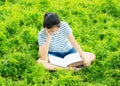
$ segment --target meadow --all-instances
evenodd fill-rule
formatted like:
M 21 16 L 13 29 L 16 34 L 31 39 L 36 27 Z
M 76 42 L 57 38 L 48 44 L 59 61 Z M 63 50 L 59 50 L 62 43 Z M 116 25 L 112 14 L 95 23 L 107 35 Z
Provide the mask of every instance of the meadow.
M 0 86 L 120 86 L 120 0 L 0 0 Z M 61 21 L 65 21 L 69 24 L 73 31 L 73 33 L 77 41 L 84 51 L 92 52 L 96 54 L 96 60 L 91 66 L 86 68 L 82 68 L 79 72 L 68 71 L 64 70 L 59 70 L 55 72 L 50 72 L 46 70 L 42 65 L 36 64 L 36 60 L 39 58 L 38 53 L 38 33 L 43 27 L 42 25 L 45 12 L 52 12 L 57 13 L 60 17 Z

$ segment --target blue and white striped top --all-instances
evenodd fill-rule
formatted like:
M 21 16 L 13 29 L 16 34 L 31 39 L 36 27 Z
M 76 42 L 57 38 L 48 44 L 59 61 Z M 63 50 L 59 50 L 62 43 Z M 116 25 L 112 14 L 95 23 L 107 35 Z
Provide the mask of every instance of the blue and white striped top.
M 56 33 L 56 34 L 51 35 L 51 37 L 49 49 L 50 52 L 65 52 L 71 49 L 72 47 L 71 43 L 69 41 L 67 36 L 69 36 L 67 35 L 72 33 L 72 29 L 70 27 L 67 23 L 62 21 L 60 24 L 60 28 L 59 29 Z M 46 41 L 46 34 L 44 28 L 38 33 L 38 42 L 39 46 L 43 45 Z

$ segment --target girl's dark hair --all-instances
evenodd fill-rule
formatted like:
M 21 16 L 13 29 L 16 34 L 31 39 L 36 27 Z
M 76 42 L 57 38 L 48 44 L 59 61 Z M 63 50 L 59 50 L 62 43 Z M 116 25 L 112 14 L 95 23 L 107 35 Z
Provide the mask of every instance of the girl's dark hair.
M 60 21 L 59 16 L 57 14 L 53 13 L 47 13 L 49 12 L 45 13 L 43 25 L 44 29 L 46 27 L 49 29 L 53 27 L 54 26 L 58 26 L 59 28 Z

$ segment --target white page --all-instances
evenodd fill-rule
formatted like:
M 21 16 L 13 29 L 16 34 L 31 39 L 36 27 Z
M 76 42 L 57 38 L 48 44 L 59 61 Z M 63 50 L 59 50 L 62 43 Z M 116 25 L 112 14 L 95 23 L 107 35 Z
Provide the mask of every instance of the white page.
M 59 57 L 55 56 L 49 54 L 48 57 L 49 55 L 49 59 L 50 63 L 58 66 L 65 67 L 67 66 L 65 63 L 64 59 Z
M 78 53 L 71 53 L 73 54 L 68 54 L 68 55 L 64 57 L 65 61 L 66 66 L 67 65 L 77 62 L 82 61 L 82 59 Z

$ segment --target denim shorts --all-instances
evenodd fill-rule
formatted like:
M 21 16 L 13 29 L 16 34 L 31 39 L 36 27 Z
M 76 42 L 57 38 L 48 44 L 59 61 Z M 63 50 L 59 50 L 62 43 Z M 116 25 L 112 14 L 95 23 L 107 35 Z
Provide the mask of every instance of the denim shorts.
M 63 58 L 67 55 L 69 54 L 76 53 L 76 50 L 73 48 L 72 48 L 66 52 L 50 52 L 49 50 L 48 54 L 62 58 Z

